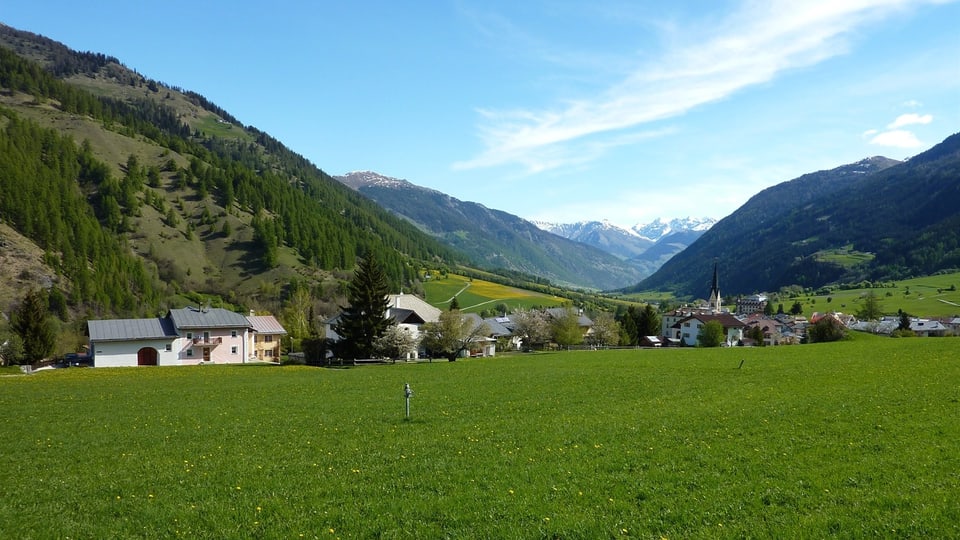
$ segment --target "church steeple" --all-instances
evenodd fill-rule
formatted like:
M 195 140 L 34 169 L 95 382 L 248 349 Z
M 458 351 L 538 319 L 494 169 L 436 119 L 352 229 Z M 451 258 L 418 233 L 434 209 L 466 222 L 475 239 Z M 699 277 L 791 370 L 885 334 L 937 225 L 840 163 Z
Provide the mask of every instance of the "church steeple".
M 713 277 L 709 300 L 710 305 L 714 311 L 719 312 L 721 309 L 722 300 L 720 294 L 718 272 L 718 263 L 715 262 Z

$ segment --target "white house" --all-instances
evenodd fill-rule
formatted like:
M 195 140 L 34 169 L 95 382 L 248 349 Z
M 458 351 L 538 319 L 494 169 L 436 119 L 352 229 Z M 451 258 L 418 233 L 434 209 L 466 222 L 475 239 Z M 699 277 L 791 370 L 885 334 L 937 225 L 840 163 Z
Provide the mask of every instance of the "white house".
M 266 325 L 264 320 L 251 322 L 246 316 L 220 308 L 207 308 L 189 307 L 181 309 L 172 309 L 163 318 L 138 319 L 89 320 L 87 324 L 91 353 L 95 367 L 145 366 L 156 365 L 185 365 L 205 363 L 244 363 L 255 354 L 253 335 L 255 328 Z M 270 328 L 278 333 L 285 333 L 279 325 L 270 323 Z
M 706 323 L 715 320 L 723 326 L 725 337 L 725 345 L 730 346 L 735 345 L 742 341 L 745 324 L 729 313 L 715 313 L 713 314 L 694 314 L 677 322 L 672 329 L 673 335 L 668 337 L 679 340 L 683 345 L 694 346 L 698 344 L 701 329 Z

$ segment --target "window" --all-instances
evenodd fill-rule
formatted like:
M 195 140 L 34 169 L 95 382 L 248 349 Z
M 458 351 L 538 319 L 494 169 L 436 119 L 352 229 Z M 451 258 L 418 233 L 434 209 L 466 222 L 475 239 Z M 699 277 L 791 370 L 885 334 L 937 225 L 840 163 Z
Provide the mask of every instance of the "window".
M 269 349 L 267 350 L 265 350 L 264 353 L 265 357 L 273 357 L 273 350 Z
M 232 346 L 231 349 L 231 354 L 236 355 L 238 352 L 238 347 L 236 346 Z
M 195 354 L 192 353 L 194 352 L 192 348 L 188 348 L 190 349 L 187 349 L 186 356 L 191 357 Z
M 273 336 L 271 335 L 265 335 L 264 338 L 264 342 L 269 343 L 273 341 Z
M 254 339 L 254 343 L 258 343 L 260 340 L 260 336 L 259 336 L 256 334 L 254 334 L 253 339 Z
M 236 338 L 238 334 L 237 335 L 237 330 L 231 330 L 231 336 L 232 338 Z
M 193 338 L 193 334 L 192 332 L 188 332 L 186 333 L 186 337 L 188 340 L 192 340 Z
M 166 344 L 165 347 L 165 351 L 169 352 L 172 351 L 172 345 L 170 344 Z

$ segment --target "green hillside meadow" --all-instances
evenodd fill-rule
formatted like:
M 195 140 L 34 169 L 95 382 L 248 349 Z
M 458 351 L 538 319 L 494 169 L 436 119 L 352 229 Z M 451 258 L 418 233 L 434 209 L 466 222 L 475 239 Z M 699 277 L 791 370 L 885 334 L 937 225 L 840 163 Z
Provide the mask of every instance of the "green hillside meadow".
M 428 280 L 423 285 L 427 302 L 441 309 L 448 310 L 453 297 L 457 298 L 461 310 L 465 312 L 479 312 L 485 309 L 491 309 L 500 304 L 506 305 L 510 311 L 540 307 L 554 307 L 562 305 L 570 300 L 559 297 L 508 286 L 486 281 L 448 273 L 445 277 Z
M 960 537 L 960 370 L 955 339 L 885 339 L 866 337 L 842 343 L 778 348 L 591 351 L 535 354 L 461 361 L 327 369 L 286 366 L 210 366 L 159 368 L 73 369 L 0 377 L 0 405 L 6 417 L 0 438 L 0 538 L 732 538 L 915 537 Z M 403 383 L 412 386 L 411 420 L 404 420 Z

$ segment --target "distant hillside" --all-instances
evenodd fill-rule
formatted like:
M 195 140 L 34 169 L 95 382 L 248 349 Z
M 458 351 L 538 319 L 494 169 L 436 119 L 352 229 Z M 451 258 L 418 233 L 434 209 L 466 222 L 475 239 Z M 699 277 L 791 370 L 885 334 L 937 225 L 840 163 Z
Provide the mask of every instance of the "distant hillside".
M 953 135 L 932 149 L 903 163 L 878 156 L 826 171 L 808 174 L 762 191 L 729 216 L 720 221 L 691 246 L 667 262 L 659 271 L 639 284 L 635 290 L 663 289 L 695 297 L 707 296 L 714 260 L 719 264 L 722 294 L 728 295 L 777 290 L 787 285 L 818 287 L 835 281 L 886 280 L 931 274 L 943 270 L 960 268 L 960 135 Z
M 542 230 L 522 218 L 472 202 L 464 202 L 437 191 L 417 186 L 407 181 L 387 177 L 371 172 L 355 172 L 338 178 L 344 183 L 398 215 L 407 219 L 421 229 L 467 254 L 479 265 L 485 268 L 499 268 L 522 272 L 544 278 L 561 285 L 605 290 L 623 287 L 640 279 L 638 271 L 616 257 L 593 247 L 566 239 Z
M 278 309 L 293 283 L 302 282 L 331 301 L 339 288 L 333 285 L 353 268 L 357 257 L 377 255 L 395 284 L 413 282 L 424 265 L 457 264 L 467 258 L 347 188 L 264 132 L 243 124 L 202 96 L 146 78 L 102 53 L 78 53 L 48 38 L 0 25 L 0 198 L 0 220 L 43 252 L 43 269 L 22 270 L 23 276 L 54 276 L 39 283 L 67 299 L 75 313 L 154 314 L 170 302 L 182 303 L 182 295 L 197 293 L 219 296 L 242 306 Z M 16 290 L 17 298 L 0 298 L 0 311 L 25 292 Z M 0 279 L 13 280 L 8 268 L 0 268 Z
M 703 228 L 678 230 L 668 232 L 658 239 L 656 243 L 644 252 L 632 258 L 628 262 L 639 270 L 645 276 L 650 276 L 676 255 L 686 249 L 704 234 L 707 229 Z

